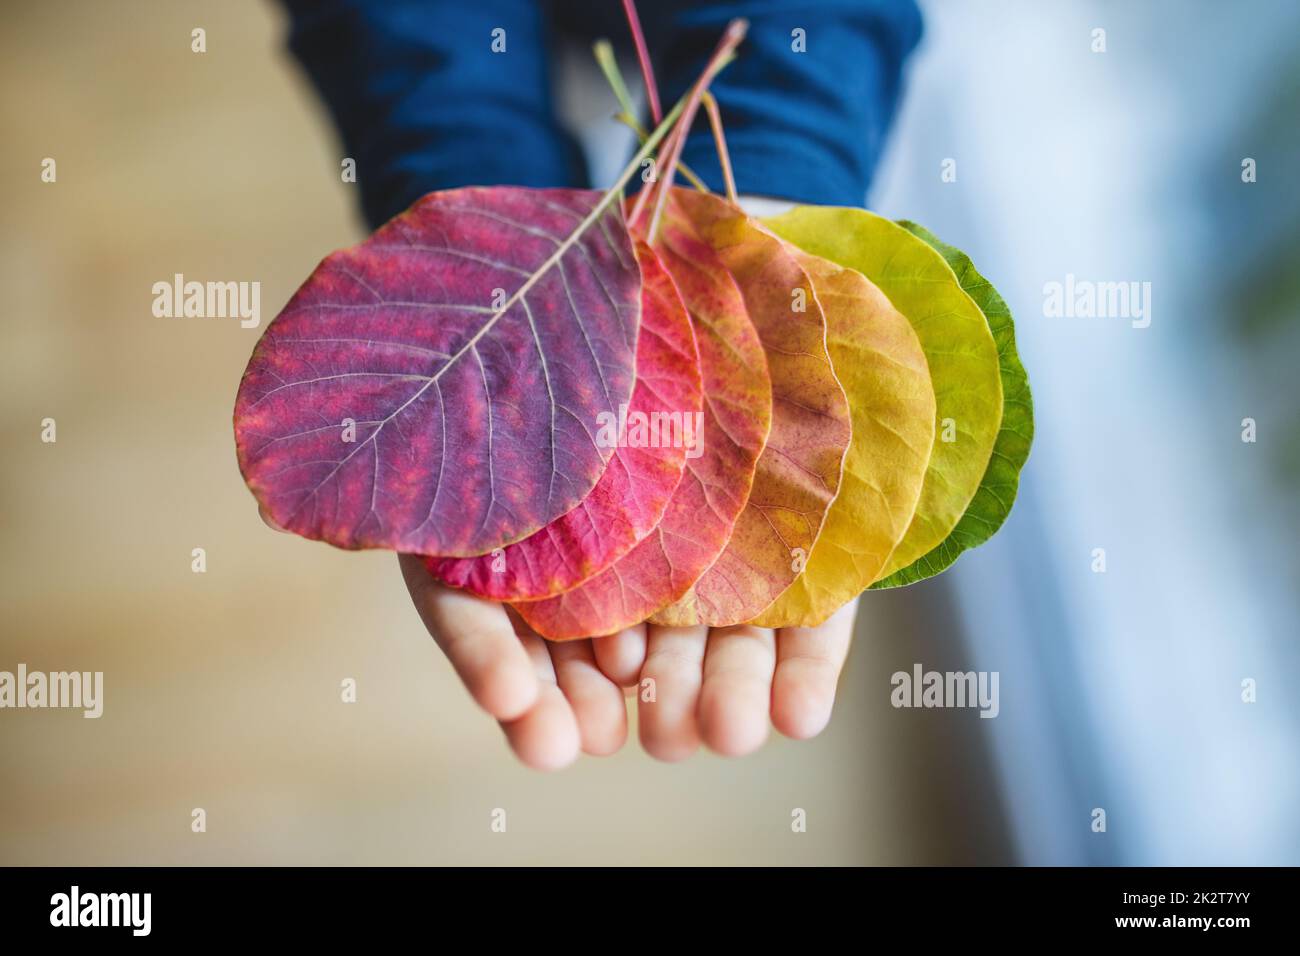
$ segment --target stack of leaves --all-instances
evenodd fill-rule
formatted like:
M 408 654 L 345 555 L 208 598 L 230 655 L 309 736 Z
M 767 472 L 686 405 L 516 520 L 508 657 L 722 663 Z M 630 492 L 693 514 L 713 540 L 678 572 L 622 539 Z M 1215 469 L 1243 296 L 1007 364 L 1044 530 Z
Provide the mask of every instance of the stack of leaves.
M 1006 304 L 965 255 L 913 223 L 890 221 L 861 209 L 803 206 L 769 220 L 752 219 L 737 204 L 718 112 L 706 88 L 742 40 L 744 23 L 732 24 L 695 87 L 650 132 L 612 190 L 469 188 L 430 193 L 357 246 L 328 255 L 267 328 L 242 379 L 234 414 L 240 470 L 266 513 L 285 529 L 344 548 L 383 548 L 422 555 L 432 576 L 485 598 L 508 603 L 543 637 L 563 639 L 609 634 L 636 623 L 815 626 L 864 590 L 908 584 L 936 574 L 994 533 L 1008 514 L 1033 434 L 1030 395 Z M 714 125 L 728 196 L 674 187 L 682 144 L 701 105 Z M 661 173 L 634 197 L 622 198 L 628 181 L 650 158 Z

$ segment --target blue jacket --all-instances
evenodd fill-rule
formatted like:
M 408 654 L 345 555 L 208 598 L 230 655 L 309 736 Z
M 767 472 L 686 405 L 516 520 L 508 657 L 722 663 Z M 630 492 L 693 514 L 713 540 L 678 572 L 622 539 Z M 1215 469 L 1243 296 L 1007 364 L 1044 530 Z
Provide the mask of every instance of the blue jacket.
M 618 0 L 284 0 L 291 16 L 290 46 L 321 92 L 339 128 L 347 154 L 356 158 L 366 217 L 377 226 L 428 191 L 467 185 L 587 186 L 587 177 L 579 147 L 558 123 L 551 103 L 548 55 L 552 39 L 561 31 L 587 41 L 603 36 L 626 45 L 628 32 Z M 666 110 L 693 83 L 730 18 L 746 16 L 751 28 L 737 58 L 712 85 L 721 108 L 739 192 L 817 203 L 861 206 L 898 100 L 902 62 L 919 40 L 922 22 L 913 0 L 695 0 L 645 0 L 638 6 Z M 711 136 L 701 117 L 688 140 L 682 157 L 715 190 L 721 191 L 721 176 Z M 505 41 L 505 52 L 492 51 L 494 36 Z

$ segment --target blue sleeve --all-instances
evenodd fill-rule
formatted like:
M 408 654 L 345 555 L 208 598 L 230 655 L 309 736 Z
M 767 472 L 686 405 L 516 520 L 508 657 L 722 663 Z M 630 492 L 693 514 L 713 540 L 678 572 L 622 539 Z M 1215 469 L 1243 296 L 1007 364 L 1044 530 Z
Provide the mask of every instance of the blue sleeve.
M 306 69 L 333 116 L 347 155 L 355 159 L 365 216 L 376 227 L 428 191 L 461 186 L 509 184 L 544 187 L 584 185 L 585 171 L 578 146 L 560 127 L 553 112 L 547 53 L 548 25 L 543 4 L 527 0 L 283 0 L 290 14 L 290 48 Z M 505 52 L 493 52 L 494 30 L 505 45 Z
M 628 37 L 617 0 L 283 0 L 291 15 L 290 46 L 319 89 L 338 126 L 346 154 L 356 159 L 366 218 L 377 226 L 428 191 L 465 185 L 583 186 L 586 176 L 580 149 L 554 117 L 548 65 L 552 20 L 589 41 L 599 33 L 621 41 Z M 898 100 L 903 60 L 920 39 L 920 17 L 913 0 L 657 0 L 639 5 L 666 106 L 676 100 L 695 79 L 730 18 L 745 16 L 752 25 L 739 57 L 714 82 L 740 192 L 818 203 L 862 205 Z M 707 122 L 701 116 L 687 142 L 683 158 L 715 189 L 722 190 L 721 175 Z M 504 31 L 505 53 L 491 50 L 496 30 Z
M 921 38 L 921 16 L 912 0 L 820 0 L 816 3 L 787 0 L 745 0 L 741 2 L 702 2 L 676 8 L 655 59 L 659 62 L 661 91 L 666 105 L 675 102 L 696 77 L 729 19 L 744 15 L 751 26 L 737 58 L 717 78 L 712 87 L 721 112 L 738 189 L 741 193 L 823 204 L 862 206 L 899 100 L 903 61 Z M 721 190 L 722 182 L 711 133 L 702 118 L 695 123 L 682 157 L 714 190 Z M 800 34 L 801 30 L 804 52 L 798 52 Z

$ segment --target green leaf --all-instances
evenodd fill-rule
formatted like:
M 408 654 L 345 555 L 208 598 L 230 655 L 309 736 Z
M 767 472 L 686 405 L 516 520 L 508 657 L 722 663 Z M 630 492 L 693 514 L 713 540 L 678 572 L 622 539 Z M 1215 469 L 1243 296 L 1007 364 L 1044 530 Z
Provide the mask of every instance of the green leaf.
M 920 498 L 909 527 L 880 574 L 883 579 L 908 566 L 941 544 L 956 527 L 976 493 L 987 468 L 1000 425 L 1003 401 L 997 347 L 981 309 L 962 288 L 944 257 L 903 227 L 863 209 L 803 206 L 764 222 L 772 231 L 808 252 L 859 272 L 875 283 L 913 326 L 927 359 L 936 399 L 936 430 Z
M 940 573 L 952 564 L 962 552 L 980 545 L 995 533 L 1008 516 L 1016 495 L 1020 471 L 1028 456 L 1033 436 L 1032 398 L 1027 375 L 1016 351 L 1012 316 L 1006 303 L 989 282 L 975 268 L 969 257 L 959 250 L 944 243 L 924 228 L 912 222 L 900 221 L 900 225 L 930 245 L 942 255 L 957 276 L 961 286 L 983 311 L 997 346 L 1003 394 L 1003 416 L 991 458 L 978 490 L 958 524 L 942 543 L 907 567 L 874 584 L 874 588 L 896 587 L 913 583 Z

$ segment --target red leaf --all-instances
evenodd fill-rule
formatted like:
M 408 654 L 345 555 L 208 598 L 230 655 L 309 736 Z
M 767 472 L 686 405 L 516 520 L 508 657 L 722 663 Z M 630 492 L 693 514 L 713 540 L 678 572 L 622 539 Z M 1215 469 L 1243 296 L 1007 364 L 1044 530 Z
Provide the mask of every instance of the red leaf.
M 544 601 L 515 603 L 514 607 L 535 631 L 554 640 L 612 633 L 643 620 L 683 596 L 722 551 L 747 500 L 757 461 L 771 424 L 771 385 L 761 344 L 734 280 L 708 245 L 686 234 L 660 253 L 690 313 L 700 359 L 704 396 L 704 440 L 702 457 L 687 460 L 685 472 L 658 527 L 619 561 L 574 589 Z
M 620 444 L 595 488 L 578 506 L 528 537 L 493 554 L 474 558 L 426 558 L 426 566 L 438 579 L 484 597 L 500 600 L 538 600 L 569 590 L 621 557 L 658 524 L 681 478 L 688 445 L 702 446 L 703 434 L 696 430 L 702 414 L 699 360 L 689 318 L 670 276 L 648 246 L 639 242 L 636 251 L 643 275 L 642 313 L 636 365 L 637 377 L 626 420 L 634 423 L 640 415 L 655 424 L 648 436 L 631 433 L 631 443 Z M 658 416 L 667 412 L 675 430 L 665 435 Z M 639 439 L 654 436 L 654 446 L 639 444 Z
M 617 202 L 596 214 L 603 195 L 597 191 L 465 188 L 429 194 L 358 246 L 328 256 L 264 333 L 242 381 L 234 412 L 237 448 L 244 479 L 274 520 L 286 529 L 345 548 L 385 548 L 415 553 L 465 556 L 483 553 L 524 537 L 571 509 L 592 490 L 613 450 L 594 443 L 597 414 L 614 411 L 631 397 L 641 278 Z

